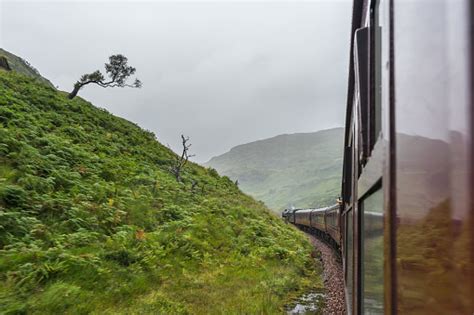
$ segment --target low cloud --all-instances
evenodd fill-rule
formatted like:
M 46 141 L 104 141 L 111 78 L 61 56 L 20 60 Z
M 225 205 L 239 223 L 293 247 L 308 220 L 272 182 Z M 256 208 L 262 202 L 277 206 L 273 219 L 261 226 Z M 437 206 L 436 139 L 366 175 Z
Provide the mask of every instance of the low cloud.
M 117 115 L 127 118 L 156 133 L 160 141 L 178 150 L 180 133 L 190 136 L 197 162 L 204 162 L 214 155 L 220 154 L 239 144 L 284 133 L 313 131 L 343 125 L 346 91 L 350 22 L 350 1 L 327 1 L 308 2 L 89 2 L 31 2 L 3 1 L 1 28 L 2 44 L 4 48 L 25 58 L 61 89 L 69 90 L 81 74 L 102 68 L 108 56 L 120 52 L 129 58 L 129 63 L 137 68 L 137 75 L 144 83 L 143 89 L 104 89 L 90 86 L 80 92 L 82 96 Z

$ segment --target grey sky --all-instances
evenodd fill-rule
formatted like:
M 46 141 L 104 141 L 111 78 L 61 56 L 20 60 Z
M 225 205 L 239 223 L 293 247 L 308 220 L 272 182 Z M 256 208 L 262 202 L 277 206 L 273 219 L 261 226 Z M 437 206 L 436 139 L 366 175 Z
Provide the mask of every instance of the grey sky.
M 284 133 L 307 132 L 343 125 L 345 105 L 351 6 L 349 1 L 275 2 L 196 2 L 128 2 L 120 1 L 93 2 L 45 1 L 25 2 L 2 0 L 0 46 L 26 59 L 62 90 L 69 90 L 81 74 L 103 68 L 108 56 L 115 53 L 121 53 L 127 56 L 131 65 L 137 67 L 137 75 L 144 84 L 142 89 L 104 89 L 97 87 L 87 87 L 80 92 L 81 96 L 119 116 L 126 118 L 155 133 L 162 143 L 171 145 L 173 149 L 179 149 L 180 133 L 190 136 L 196 161 L 203 162 L 215 155 L 222 154 L 236 145 Z

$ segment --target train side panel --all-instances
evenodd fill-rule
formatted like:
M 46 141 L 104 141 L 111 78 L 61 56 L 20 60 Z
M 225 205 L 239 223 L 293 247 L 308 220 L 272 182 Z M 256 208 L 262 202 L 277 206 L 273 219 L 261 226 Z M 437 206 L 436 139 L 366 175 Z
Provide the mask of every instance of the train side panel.
M 474 314 L 474 137 L 474 2 L 470 0 L 446 0 L 432 1 L 410 0 L 353 0 L 349 78 L 345 130 L 341 220 L 347 308 L 348 314 Z
M 335 241 L 338 246 L 340 246 L 340 237 L 339 216 L 339 205 L 337 205 L 327 208 L 326 213 L 326 233 L 330 235 L 333 240 Z
M 311 226 L 310 216 L 311 212 L 311 209 L 307 209 L 303 210 L 298 210 L 294 212 L 295 219 L 294 223 L 299 225 L 308 226 L 308 227 Z
M 325 213 L 325 209 L 313 209 L 311 213 L 311 227 L 322 231 L 325 232 L 325 221 L 324 217 Z

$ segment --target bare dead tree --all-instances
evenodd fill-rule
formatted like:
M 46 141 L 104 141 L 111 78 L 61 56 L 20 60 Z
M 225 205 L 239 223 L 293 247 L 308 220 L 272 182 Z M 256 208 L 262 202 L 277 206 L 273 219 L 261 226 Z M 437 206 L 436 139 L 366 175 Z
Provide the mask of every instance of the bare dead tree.
M 182 181 L 181 175 L 183 170 L 189 159 L 195 155 L 188 152 L 191 145 L 189 142 L 189 137 L 185 137 L 184 135 L 181 135 L 182 143 L 182 147 L 183 147 L 181 155 L 176 157 L 174 165 L 171 167 L 171 171 L 175 177 L 178 182 Z

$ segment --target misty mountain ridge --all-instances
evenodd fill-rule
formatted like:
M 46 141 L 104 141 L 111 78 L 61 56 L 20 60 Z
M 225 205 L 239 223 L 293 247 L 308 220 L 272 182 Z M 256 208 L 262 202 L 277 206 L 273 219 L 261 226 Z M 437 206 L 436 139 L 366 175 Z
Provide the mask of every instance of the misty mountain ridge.
M 264 202 L 276 212 L 290 206 L 303 207 L 319 207 L 333 204 L 340 193 L 342 170 L 343 142 L 344 128 L 334 128 L 310 133 L 300 133 L 280 135 L 270 138 L 236 146 L 226 153 L 213 158 L 205 164 L 214 168 L 221 174 L 230 177 L 233 181 L 238 180 L 240 188 L 245 192 Z

